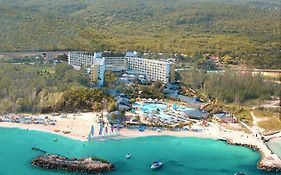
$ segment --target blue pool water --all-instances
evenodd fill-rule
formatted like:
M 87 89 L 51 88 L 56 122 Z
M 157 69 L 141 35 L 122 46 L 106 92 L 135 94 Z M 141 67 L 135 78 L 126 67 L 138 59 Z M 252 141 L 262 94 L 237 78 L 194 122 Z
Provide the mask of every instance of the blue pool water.
M 140 110 L 146 113 L 148 113 L 154 111 L 158 109 L 161 111 L 162 111 L 167 108 L 167 105 L 166 104 L 154 103 L 144 103 L 143 105 L 139 103 L 134 103 L 133 106 L 136 107 L 140 107 Z
M 174 110 L 183 111 L 189 110 L 193 110 L 196 108 L 191 108 L 187 107 L 179 106 L 175 104 L 174 103 L 173 108 Z
M 181 111 L 194 110 L 195 108 L 184 107 L 178 106 L 177 105 L 176 110 Z
M 77 157 L 96 156 L 107 160 L 114 163 L 116 167 L 115 171 L 106 174 L 111 175 L 232 175 L 236 172 L 245 172 L 249 175 L 277 175 L 277 173 L 267 173 L 259 170 L 255 167 L 260 158 L 258 152 L 252 150 L 244 147 L 234 146 L 229 145 L 224 142 L 209 139 L 189 138 L 180 138 L 167 136 L 134 138 L 130 139 L 113 140 L 90 142 L 82 142 L 47 133 L 34 131 L 29 131 L 18 129 L 12 129 L 0 128 L 0 175 L 79 175 L 81 174 L 47 170 L 33 167 L 30 164 L 32 159 L 41 153 L 31 150 L 32 147 L 36 147 L 51 153 L 58 154 L 69 157 Z M 164 162 L 164 166 L 157 171 L 151 171 L 150 167 L 151 163 L 156 160 L 160 160 Z M 126 152 L 132 155 L 131 159 L 125 159 Z M 52 141 L 55 139 L 59 140 L 56 142 Z

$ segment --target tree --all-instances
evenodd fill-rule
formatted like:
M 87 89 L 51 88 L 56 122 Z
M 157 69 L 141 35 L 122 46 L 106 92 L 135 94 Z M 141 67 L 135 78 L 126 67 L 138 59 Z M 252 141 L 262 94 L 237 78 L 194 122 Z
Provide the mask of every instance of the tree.
M 116 110 L 116 102 L 114 101 L 112 101 L 108 103 L 108 112 L 111 112 Z
M 222 57 L 222 61 L 225 63 L 230 63 L 232 61 L 232 57 L 229 55 L 225 55 Z
M 163 87 L 163 83 L 160 81 L 158 80 L 154 82 L 153 85 L 154 87 L 160 91 L 161 91 L 162 87 Z
M 98 111 L 98 112 L 102 110 L 103 108 L 103 107 L 102 103 L 98 102 L 94 102 L 92 106 L 92 108 L 94 111 Z
M 111 116 L 111 122 L 115 122 L 117 119 L 118 117 L 114 112 Z
M 117 79 L 118 78 L 116 74 L 111 71 L 106 71 L 105 74 L 105 82 L 109 84 L 110 84 L 114 83 Z
M 56 60 L 64 62 L 68 62 L 68 56 L 65 54 L 61 55 L 59 55 L 54 59 Z

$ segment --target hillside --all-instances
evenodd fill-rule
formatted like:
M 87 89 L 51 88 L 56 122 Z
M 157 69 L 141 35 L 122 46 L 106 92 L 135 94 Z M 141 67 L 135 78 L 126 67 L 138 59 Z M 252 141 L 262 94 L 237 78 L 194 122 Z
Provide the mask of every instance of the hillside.
M 109 50 L 120 51 L 131 50 L 174 53 L 184 53 L 195 56 L 209 53 L 222 56 L 229 55 L 236 61 L 261 68 L 281 68 L 280 49 L 280 2 L 273 0 L 250 0 L 246 1 L 238 0 L 234 1 L 220 0 L 86 0 L 82 1 L 70 0 L 24 0 L 0 0 L 0 51 L 24 51 L 47 50 Z

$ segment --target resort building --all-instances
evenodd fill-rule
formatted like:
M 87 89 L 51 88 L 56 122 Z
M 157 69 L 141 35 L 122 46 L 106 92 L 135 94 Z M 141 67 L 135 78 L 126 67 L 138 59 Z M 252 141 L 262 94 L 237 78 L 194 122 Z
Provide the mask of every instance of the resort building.
M 156 60 L 142 58 L 134 57 L 128 57 L 128 72 L 132 73 L 141 74 L 148 80 L 151 81 L 155 81 L 159 80 L 166 84 L 166 83 L 170 83 L 175 81 L 175 64 L 171 62 Z
M 101 53 L 96 53 L 92 54 L 81 52 L 69 52 L 68 59 L 69 64 L 73 66 L 76 69 L 81 69 L 81 67 L 89 67 L 93 66 L 91 72 L 92 72 L 91 77 L 94 82 L 98 80 L 98 85 L 104 84 L 104 80 L 101 80 L 101 78 L 104 79 L 104 70 L 110 70 L 116 72 L 126 72 L 132 76 L 133 76 L 150 81 L 155 81 L 159 80 L 166 84 L 171 83 L 175 81 L 175 65 L 173 62 L 165 60 L 155 60 L 143 58 L 138 57 L 137 52 L 127 52 L 125 56 L 109 56 L 103 57 Z
M 102 58 L 102 54 L 100 53 L 96 53 L 92 54 L 83 52 L 69 52 L 68 57 L 68 63 L 74 67 L 76 69 L 80 69 L 84 66 L 89 66 L 93 65 L 96 58 Z
M 98 86 L 102 86 L 106 83 L 104 82 L 105 72 L 105 59 L 103 58 L 101 53 L 93 53 L 93 54 L 81 52 L 69 52 L 68 57 L 68 63 L 78 70 L 84 67 L 88 69 L 88 72 L 90 76 L 91 82 L 97 84 Z
M 97 58 L 93 61 L 90 71 L 91 82 L 96 84 L 100 86 L 103 86 L 105 83 L 105 59 L 103 58 Z
M 184 111 L 184 112 L 186 116 L 187 117 L 191 119 L 199 120 L 203 119 L 207 119 L 208 117 L 208 113 L 205 111 L 201 110 L 197 108 L 194 109 L 190 110 L 188 110 Z
M 106 70 L 109 70 L 115 72 L 123 72 L 127 70 L 127 58 L 125 57 L 105 57 L 105 60 Z

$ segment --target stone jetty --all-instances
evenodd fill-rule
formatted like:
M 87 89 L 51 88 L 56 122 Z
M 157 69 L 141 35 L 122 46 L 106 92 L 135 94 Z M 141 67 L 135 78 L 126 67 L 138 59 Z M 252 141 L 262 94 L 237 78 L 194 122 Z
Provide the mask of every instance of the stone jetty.
M 82 158 L 80 159 L 75 158 L 71 159 L 59 155 L 46 154 L 38 156 L 32 160 L 31 164 L 36 167 L 40 167 L 46 169 L 60 170 L 72 172 L 87 173 L 93 173 L 108 172 L 113 170 L 114 169 L 114 165 L 104 160 L 93 157 Z
M 226 139 L 226 142 L 231 145 L 242 146 L 247 147 L 251 149 L 255 150 L 261 153 L 261 159 L 258 164 L 257 167 L 261 170 L 269 172 L 281 172 L 281 161 L 278 157 L 271 153 L 270 156 L 266 151 L 265 153 L 264 148 L 258 145 L 254 145 L 247 143 L 235 142 L 235 141 L 230 139 Z

